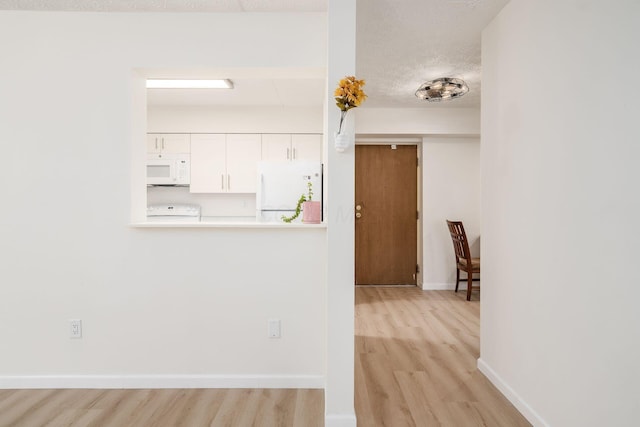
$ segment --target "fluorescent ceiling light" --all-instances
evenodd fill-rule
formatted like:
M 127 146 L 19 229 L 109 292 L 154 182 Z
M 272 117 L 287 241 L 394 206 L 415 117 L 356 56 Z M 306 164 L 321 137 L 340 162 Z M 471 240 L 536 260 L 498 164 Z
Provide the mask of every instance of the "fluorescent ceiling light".
M 145 86 L 149 89 L 165 89 L 163 88 L 172 89 L 233 89 L 233 84 L 229 79 L 207 80 L 199 80 L 191 79 L 193 80 L 179 79 L 148 79 Z

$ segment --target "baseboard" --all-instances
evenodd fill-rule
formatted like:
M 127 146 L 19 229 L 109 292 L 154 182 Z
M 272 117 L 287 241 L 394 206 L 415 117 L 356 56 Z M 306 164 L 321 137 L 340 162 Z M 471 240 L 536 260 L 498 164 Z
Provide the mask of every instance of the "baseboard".
M 305 388 L 322 389 L 325 385 L 325 376 L 302 375 L 179 375 L 52 375 L 50 376 L 0 376 L 0 389 L 46 389 L 51 388 L 122 389 L 184 388 Z
M 549 424 L 538 414 L 490 367 L 482 359 L 478 359 L 477 364 L 479 371 L 483 373 L 489 380 L 516 408 L 534 427 L 549 427 Z
M 429 283 L 423 283 L 422 288 L 424 290 L 455 290 L 455 283 L 437 283 L 431 282 Z M 466 286 L 465 284 L 464 290 L 466 291 Z
M 324 427 L 357 427 L 357 421 L 355 413 L 351 414 L 325 414 L 325 422 Z

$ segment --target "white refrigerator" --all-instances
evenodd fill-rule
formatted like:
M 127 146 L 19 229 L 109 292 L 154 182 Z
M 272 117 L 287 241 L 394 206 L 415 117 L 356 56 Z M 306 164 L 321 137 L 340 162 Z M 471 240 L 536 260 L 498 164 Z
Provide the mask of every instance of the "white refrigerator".
M 305 161 L 261 161 L 258 165 L 258 183 L 256 197 L 257 217 L 258 221 L 269 222 L 282 222 L 281 217 L 293 215 L 300 196 L 308 194 L 308 182 L 311 182 L 313 194 L 312 200 L 322 202 L 322 166 L 321 162 Z M 302 214 L 301 215 L 292 222 L 301 222 Z

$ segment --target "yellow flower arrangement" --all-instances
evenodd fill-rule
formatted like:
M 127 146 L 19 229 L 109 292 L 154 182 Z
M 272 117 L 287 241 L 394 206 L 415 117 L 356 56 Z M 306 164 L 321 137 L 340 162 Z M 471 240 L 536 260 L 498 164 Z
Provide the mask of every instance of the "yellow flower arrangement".
M 359 80 L 352 76 L 347 76 L 340 80 L 337 88 L 334 93 L 336 104 L 341 111 L 341 115 L 338 132 L 341 133 L 342 126 L 347 112 L 352 108 L 358 107 L 367 97 L 362 88 L 365 84 L 365 80 Z

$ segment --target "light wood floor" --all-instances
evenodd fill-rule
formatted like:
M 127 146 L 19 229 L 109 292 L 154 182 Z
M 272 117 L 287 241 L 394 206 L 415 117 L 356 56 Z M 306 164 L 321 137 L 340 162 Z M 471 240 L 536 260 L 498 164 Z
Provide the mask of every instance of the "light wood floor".
M 479 351 L 479 321 L 480 305 L 477 292 L 473 294 L 474 301 L 466 302 L 465 292 L 439 291 L 423 291 L 418 288 L 358 287 L 356 291 L 355 391 L 356 395 L 355 405 L 359 426 L 443 426 L 460 427 L 483 426 L 500 427 L 531 426 L 511 404 L 476 368 Z
M 476 361 L 479 356 L 479 316 L 480 306 L 475 292 L 471 302 L 465 301 L 464 292 L 438 291 L 422 291 L 417 288 L 357 287 L 356 291 L 355 404 L 359 427 L 445 426 L 458 427 L 486 426 L 497 427 L 530 426 L 527 422 L 476 368 Z M 323 426 L 324 402 L 323 390 L 189 389 L 151 390 L 72 390 L 0 390 L 0 426 L 25 427 L 93 426 L 98 427 L 194 427 L 297 426 L 306 427 Z
M 249 426 L 280 427 L 287 426 L 322 427 L 324 419 L 324 401 L 323 390 L 267 389 L 175 389 L 141 390 L 68 390 L 0 390 L 0 426 L 25 427 L 54 427 L 71 426 L 112 427 L 201 427 L 209 426 L 223 427 Z

